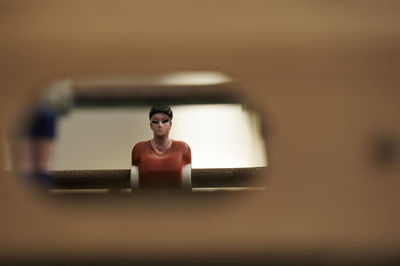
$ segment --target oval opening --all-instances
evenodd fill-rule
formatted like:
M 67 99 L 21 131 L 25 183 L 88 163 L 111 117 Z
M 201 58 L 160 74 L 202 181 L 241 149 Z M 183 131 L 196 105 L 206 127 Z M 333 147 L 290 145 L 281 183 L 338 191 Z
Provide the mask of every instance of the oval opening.
M 131 172 L 131 153 L 135 143 L 153 139 L 149 118 L 149 110 L 153 104 L 169 104 L 174 112 L 169 138 L 187 143 L 191 149 L 191 192 L 200 192 L 264 190 L 264 187 L 254 186 L 252 182 L 260 173 L 264 173 L 268 164 L 267 159 L 265 138 L 260 114 L 248 104 L 238 82 L 221 73 L 206 71 L 183 71 L 179 72 L 123 77 L 78 77 L 51 82 L 32 105 L 21 121 L 15 143 L 7 159 L 9 170 L 16 170 L 28 183 L 57 195 L 84 194 L 102 194 L 129 193 L 133 192 Z

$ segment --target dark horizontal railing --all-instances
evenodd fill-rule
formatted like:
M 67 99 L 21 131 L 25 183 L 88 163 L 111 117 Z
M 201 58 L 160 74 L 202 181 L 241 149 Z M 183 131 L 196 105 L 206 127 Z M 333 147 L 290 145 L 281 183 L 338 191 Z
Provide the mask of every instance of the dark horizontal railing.
M 117 170 L 61 170 L 51 172 L 53 182 L 52 189 L 109 189 L 130 188 L 130 170 L 119 169 Z M 225 187 L 236 187 L 247 186 L 259 176 L 266 173 L 266 167 L 256 167 L 252 168 L 230 168 L 208 169 L 192 169 L 192 188 Z

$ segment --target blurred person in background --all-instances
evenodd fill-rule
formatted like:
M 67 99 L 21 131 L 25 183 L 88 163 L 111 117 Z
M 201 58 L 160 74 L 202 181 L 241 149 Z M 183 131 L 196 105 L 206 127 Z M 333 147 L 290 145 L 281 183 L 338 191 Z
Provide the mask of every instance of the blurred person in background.
M 25 115 L 18 134 L 17 167 L 21 174 L 28 179 L 28 182 L 33 182 L 46 189 L 50 187 L 51 183 L 51 177 L 49 173 L 49 164 L 51 160 L 53 147 L 57 134 L 57 120 L 60 116 L 68 113 L 72 106 L 73 102 L 71 81 L 67 80 L 63 80 L 52 83 L 38 101 L 34 103 Z

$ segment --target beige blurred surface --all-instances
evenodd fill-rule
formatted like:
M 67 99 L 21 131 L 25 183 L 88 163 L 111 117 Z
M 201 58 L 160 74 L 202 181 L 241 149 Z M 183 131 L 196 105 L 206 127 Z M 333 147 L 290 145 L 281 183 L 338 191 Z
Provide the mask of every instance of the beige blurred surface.
M 264 117 L 267 126 L 268 160 L 270 174 L 260 180 L 260 185 L 268 187 L 265 191 L 225 197 L 194 197 L 192 201 L 177 196 L 168 201 L 153 197 L 98 200 L 49 200 L 38 196 L 13 178 L 3 174 L 0 179 L 0 257 L 16 258 L 22 254 L 28 258 L 68 257 L 149 259 L 202 257 L 217 258 L 263 257 L 267 254 L 317 254 L 333 261 L 360 260 L 391 258 L 400 252 L 400 215 L 398 211 L 400 115 L 398 82 L 400 29 L 398 14 L 400 7 L 399 1 L 85 1 L 2 1 L 0 5 L 0 56 L 1 90 L 0 107 L 2 128 L 12 122 L 20 107 L 47 81 L 72 76 L 150 73 L 186 70 L 207 70 L 225 73 L 241 83 L 247 94 L 247 99 Z M 388 162 L 374 162 L 375 139 L 384 139 L 389 135 L 397 149 L 397 157 Z

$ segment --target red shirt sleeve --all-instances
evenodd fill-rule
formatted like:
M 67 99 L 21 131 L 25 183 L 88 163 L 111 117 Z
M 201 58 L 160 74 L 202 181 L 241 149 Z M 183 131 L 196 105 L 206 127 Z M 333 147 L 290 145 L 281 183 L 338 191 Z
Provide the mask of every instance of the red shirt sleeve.
M 185 143 L 185 147 L 183 157 L 183 163 L 184 165 L 191 164 L 191 150 L 188 144 Z
M 131 157 L 131 161 L 132 165 L 139 166 L 140 158 L 140 151 L 139 151 L 140 149 L 139 144 L 136 144 L 133 149 L 132 152 Z

